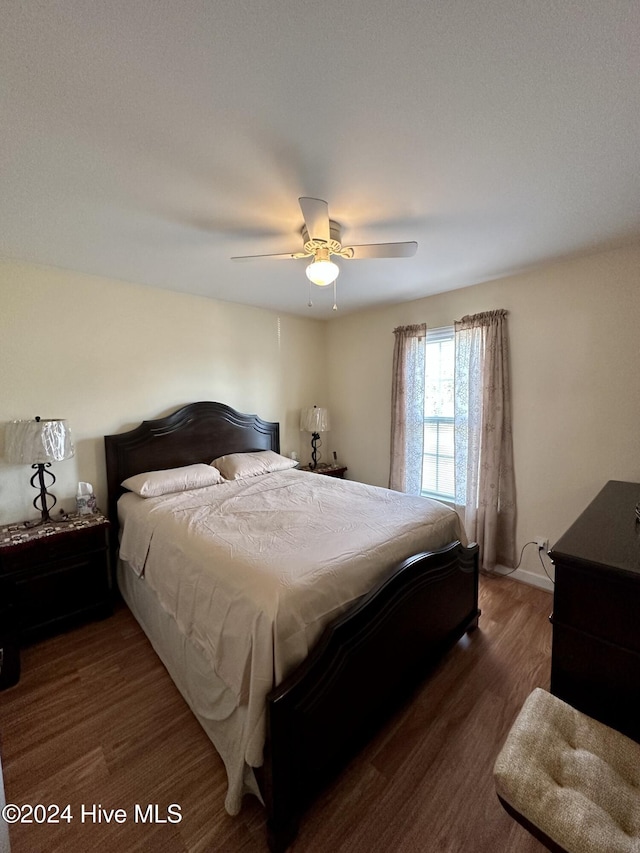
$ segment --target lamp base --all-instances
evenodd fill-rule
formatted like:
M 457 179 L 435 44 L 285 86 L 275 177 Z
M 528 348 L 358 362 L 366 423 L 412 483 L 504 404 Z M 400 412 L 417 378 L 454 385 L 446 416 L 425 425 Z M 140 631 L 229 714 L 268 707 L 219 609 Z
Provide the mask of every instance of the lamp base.
M 312 460 L 309 466 L 310 470 L 315 470 L 318 464 L 318 460 L 321 458 L 321 454 L 319 454 L 317 449 L 320 444 L 321 446 L 320 436 L 318 432 L 314 432 L 312 435 L 311 446 L 312 444 Z
M 22 526 L 26 529 L 32 529 L 48 523 L 55 524 L 55 525 L 67 523 L 72 523 L 75 519 L 66 514 L 61 511 L 60 515 L 56 517 L 52 517 L 49 515 L 36 520 L 22 522 Z
M 48 492 L 44 477 L 45 473 L 51 477 L 51 481 L 48 486 L 53 486 L 56 480 L 55 476 L 50 470 L 44 470 L 51 467 L 51 463 L 36 463 L 31 466 L 36 470 L 30 481 L 31 485 L 35 488 L 39 488 L 39 493 L 32 502 L 35 509 L 41 511 L 41 519 L 38 521 L 28 526 L 37 526 L 52 521 L 50 514 L 50 510 L 54 507 L 57 502 L 56 497 Z M 36 478 L 39 482 L 36 484 Z

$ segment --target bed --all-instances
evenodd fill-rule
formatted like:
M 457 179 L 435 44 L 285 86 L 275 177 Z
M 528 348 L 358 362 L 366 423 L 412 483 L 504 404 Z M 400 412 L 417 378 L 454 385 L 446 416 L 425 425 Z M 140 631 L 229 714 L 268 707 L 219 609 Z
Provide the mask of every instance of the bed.
M 478 622 L 478 547 L 467 547 L 456 514 L 435 502 L 289 468 L 147 499 L 128 492 L 120 484 L 141 472 L 166 471 L 237 454 L 279 455 L 279 425 L 214 402 L 199 402 L 120 434 L 104 436 L 113 550 L 121 549 L 117 572 L 120 591 L 183 695 L 223 759 L 228 775 L 227 812 L 237 813 L 243 793 L 252 792 L 265 803 L 270 850 L 284 850 L 295 836 L 300 816 L 311 801 L 423 679 L 449 648 Z

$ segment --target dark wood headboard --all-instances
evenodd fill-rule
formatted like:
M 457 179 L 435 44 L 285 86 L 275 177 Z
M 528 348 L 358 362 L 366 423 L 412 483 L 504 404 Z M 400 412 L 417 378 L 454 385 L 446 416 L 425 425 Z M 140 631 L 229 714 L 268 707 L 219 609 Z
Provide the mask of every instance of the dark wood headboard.
M 108 513 L 115 542 L 118 528 L 117 502 L 123 490 L 120 484 L 128 477 L 141 472 L 166 469 L 201 462 L 208 464 L 214 459 L 225 454 L 261 450 L 279 451 L 279 423 L 263 421 L 258 415 L 240 413 L 226 405 L 215 402 L 198 402 L 184 406 L 174 413 L 160 419 L 144 421 L 134 429 L 120 434 L 104 436 L 108 492 Z

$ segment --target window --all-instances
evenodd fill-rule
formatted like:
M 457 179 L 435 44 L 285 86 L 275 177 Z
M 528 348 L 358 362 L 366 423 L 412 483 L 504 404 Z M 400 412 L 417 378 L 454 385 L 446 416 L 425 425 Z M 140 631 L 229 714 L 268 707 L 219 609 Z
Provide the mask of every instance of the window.
M 425 364 L 424 438 L 421 495 L 448 501 L 455 501 L 454 465 L 454 374 L 455 358 L 454 327 L 442 327 L 427 331 Z
M 425 322 L 394 328 L 391 428 L 390 488 L 409 494 L 435 498 L 455 505 L 462 519 L 468 539 L 480 543 L 482 567 L 491 571 L 498 564 L 515 566 L 515 488 L 511 429 L 510 394 L 506 310 L 499 309 L 465 316 L 452 327 L 429 329 Z

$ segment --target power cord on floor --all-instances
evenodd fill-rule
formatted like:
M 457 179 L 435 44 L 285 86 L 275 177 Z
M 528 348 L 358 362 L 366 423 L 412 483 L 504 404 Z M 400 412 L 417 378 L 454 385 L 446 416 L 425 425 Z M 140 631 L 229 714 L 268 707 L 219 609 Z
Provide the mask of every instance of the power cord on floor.
M 535 545 L 538 550 L 538 554 L 543 570 L 550 581 L 554 584 L 556 583 L 549 573 L 542 558 L 542 554 L 543 548 L 539 547 L 537 542 L 533 540 L 525 543 L 521 550 L 519 559 L 515 567 L 510 570 L 511 571 L 495 573 L 495 577 L 504 577 L 509 575 L 516 571 L 520 566 L 522 561 L 525 548 L 529 545 Z

